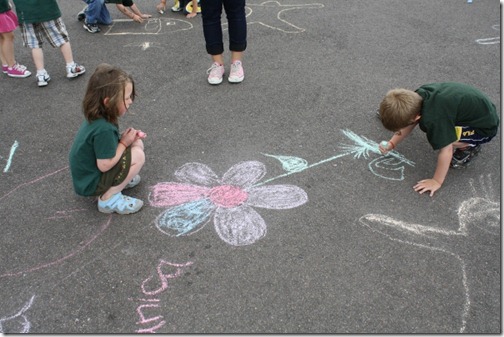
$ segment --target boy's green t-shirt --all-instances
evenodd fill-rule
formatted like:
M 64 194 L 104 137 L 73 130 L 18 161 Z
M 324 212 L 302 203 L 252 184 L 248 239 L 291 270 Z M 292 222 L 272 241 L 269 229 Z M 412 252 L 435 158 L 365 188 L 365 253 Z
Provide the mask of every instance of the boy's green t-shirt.
M 15 5 L 16 11 L 17 16 L 20 23 L 36 23 L 45 22 L 56 19 L 61 17 L 61 13 L 60 9 L 56 0 L 13 0 Z
M 74 189 L 77 194 L 84 196 L 93 196 L 95 192 L 102 173 L 97 166 L 97 159 L 109 159 L 115 156 L 120 137 L 118 127 L 102 118 L 90 122 L 85 120 L 81 125 L 77 133 L 70 151 L 69 156 L 70 170 L 72 178 Z
M 440 149 L 458 140 L 455 126 L 469 126 L 475 129 L 476 133 L 482 136 L 492 137 L 496 135 L 499 124 L 499 118 L 494 104 L 486 95 L 479 90 L 469 85 L 460 83 L 448 82 L 426 84 L 415 90 L 423 99 L 421 118 L 419 124 L 420 129 L 426 133 L 429 142 L 435 151 Z

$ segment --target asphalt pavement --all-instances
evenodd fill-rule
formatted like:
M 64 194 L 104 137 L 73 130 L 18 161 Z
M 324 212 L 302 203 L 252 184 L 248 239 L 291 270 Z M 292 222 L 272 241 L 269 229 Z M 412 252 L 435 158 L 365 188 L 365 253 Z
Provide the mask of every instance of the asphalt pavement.
M 488 333 L 501 334 L 501 134 L 488 144 L 466 169 L 450 171 L 442 188 L 432 197 L 412 190 L 417 181 L 433 176 L 437 156 L 418 129 L 388 157 L 377 153 L 377 143 L 390 137 L 374 113 L 386 91 L 396 87 L 412 89 L 429 82 L 456 81 L 471 84 L 485 92 L 501 111 L 501 84 L 500 3 L 494 0 L 374 0 L 309 0 L 247 1 L 248 45 L 243 61 L 246 79 L 240 84 L 208 85 L 206 78 L 211 61 L 204 48 L 201 15 L 189 20 L 180 12 L 156 13 L 156 0 L 136 0 L 138 7 L 153 17 L 143 25 L 128 20 L 112 5 L 108 5 L 115 23 L 96 34 L 86 32 L 76 17 L 85 3 L 79 0 L 60 0 L 75 60 L 87 68 L 85 75 L 71 80 L 65 78 L 65 65 L 60 51 L 44 44 L 45 65 L 52 79 L 47 87 L 38 88 L 34 75 L 21 80 L 0 76 L 0 276 L 0 333 L 141 333 L 331 333 Z M 81 104 L 87 82 L 96 66 L 103 62 L 114 64 L 133 74 L 138 98 L 120 123 L 121 129 L 131 126 L 145 131 L 146 164 L 141 172 L 141 184 L 124 193 L 142 199 L 146 205 L 137 215 L 99 214 L 94 200 L 74 194 L 68 168 L 68 152 L 83 117 Z M 17 29 L 15 45 L 16 60 L 35 72 L 30 50 L 24 47 Z M 226 73 L 229 66 L 228 38 L 225 32 Z

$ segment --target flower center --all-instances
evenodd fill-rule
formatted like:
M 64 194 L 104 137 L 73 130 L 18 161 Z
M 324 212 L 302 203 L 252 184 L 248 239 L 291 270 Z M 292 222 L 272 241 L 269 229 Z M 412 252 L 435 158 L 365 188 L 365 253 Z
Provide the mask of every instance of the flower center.
M 238 206 L 244 202 L 248 197 L 248 193 L 240 188 L 235 186 L 229 185 L 223 185 L 212 188 L 210 192 L 210 200 L 217 206 L 226 208 L 230 208 Z

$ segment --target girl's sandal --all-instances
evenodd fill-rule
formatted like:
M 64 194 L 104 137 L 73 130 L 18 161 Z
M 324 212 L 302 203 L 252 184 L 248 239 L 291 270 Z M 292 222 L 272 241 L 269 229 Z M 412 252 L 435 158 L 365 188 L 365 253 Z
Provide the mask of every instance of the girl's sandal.
M 100 212 L 109 214 L 114 212 L 120 214 L 129 214 L 138 212 L 143 206 L 143 201 L 138 199 L 126 196 L 125 196 L 120 192 L 103 202 L 100 197 L 98 200 L 98 209 Z
M 137 175 L 123 188 L 125 189 L 129 189 L 134 187 L 140 183 L 141 179 L 142 178 L 138 175 Z

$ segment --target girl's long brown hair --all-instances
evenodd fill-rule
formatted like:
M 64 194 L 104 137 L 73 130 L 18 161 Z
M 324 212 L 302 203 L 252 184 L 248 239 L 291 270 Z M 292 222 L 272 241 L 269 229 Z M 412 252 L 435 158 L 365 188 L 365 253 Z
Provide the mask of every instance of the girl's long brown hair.
M 83 112 L 86 120 L 90 122 L 100 118 L 104 118 L 109 122 L 117 125 L 119 116 L 118 103 L 124 99 L 125 89 L 127 83 L 131 83 L 133 88 L 131 98 L 133 101 L 135 97 L 135 88 L 133 78 L 128 74 L 119 68 L 105 63 L 103 63 L 97 66 L 88 83 L 82 106 Z M 105 106 L 105 98 L 109 99 Z

